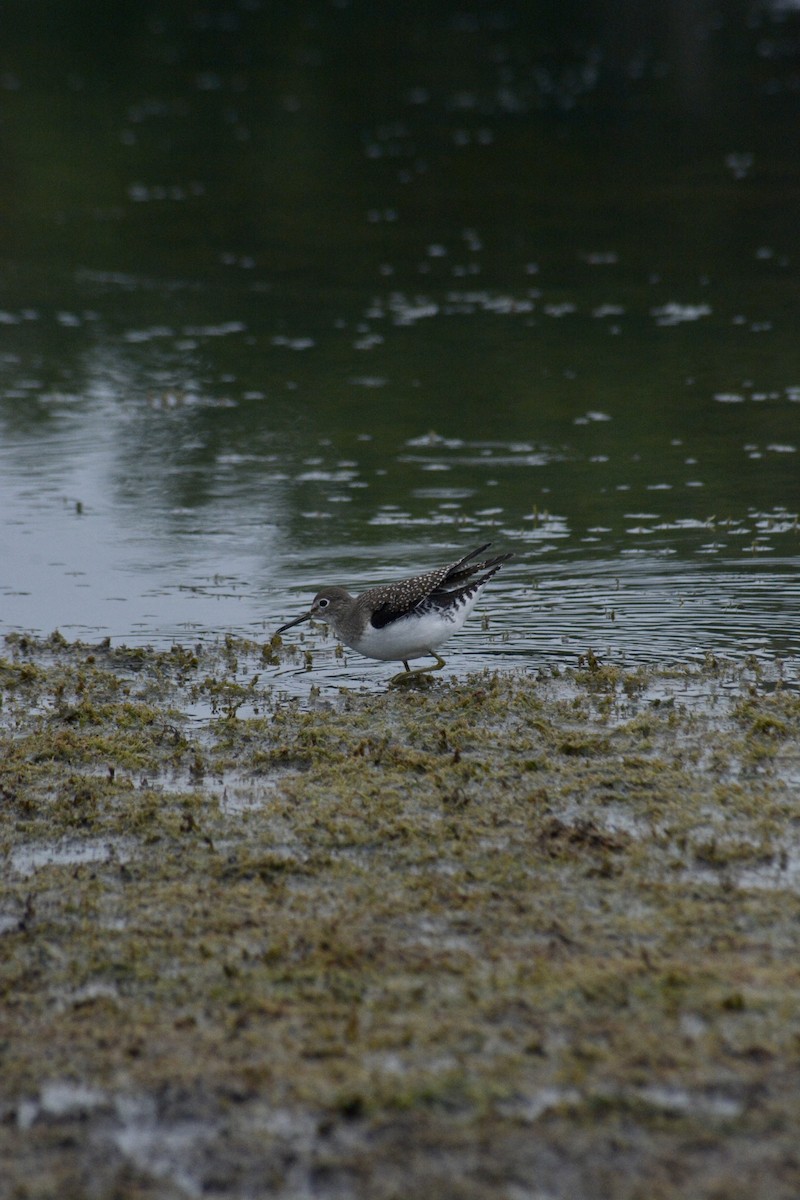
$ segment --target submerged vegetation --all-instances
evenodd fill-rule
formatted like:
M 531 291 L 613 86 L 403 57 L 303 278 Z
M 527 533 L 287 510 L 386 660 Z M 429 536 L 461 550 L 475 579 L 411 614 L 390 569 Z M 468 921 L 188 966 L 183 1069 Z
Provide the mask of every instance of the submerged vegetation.
M 481 675 L 375 695 L 342 688 L 322 696 L 309 672 L 307 703 L 288 698 L 269 679 L 282 648 L 229 639 L 213 648 L 150 650 L 66 642 L 56 634 L 46 641 L 10 636 L 0 656 L 0 729 L 2 1024 L 0 1039 L 0 1153 L 8 1168 L 2 1196 L 156 1196 L 487 1197 L 795 1197 L 800 1191 L 800 954 L 800 696 L 782 682 L 780 664 L 721 662 L 623 671 L 588 656 L 575 671 Z

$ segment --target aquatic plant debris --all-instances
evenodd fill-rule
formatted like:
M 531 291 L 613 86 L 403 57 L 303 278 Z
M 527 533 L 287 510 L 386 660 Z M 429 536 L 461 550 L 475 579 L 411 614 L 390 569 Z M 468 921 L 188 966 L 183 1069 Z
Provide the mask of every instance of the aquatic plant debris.
M 228 1197 L 499 1197 L 796 1197 L 800 1192 L 796 1131 L 800 1114 L 800 698 L 778 661 L 721 661 L 622 669 L 587 654 L 574 669 L 449 676 L 423 692 L 374 694 L 309 686 L 307 702 L 290 699 L 269 681 L 277 650 L 236 638 L 164 651 L 66 641 L 57 634 L 45 639 L 13 635 L 0 647 L 1 981 L 0 1093 L 3 1196 Z

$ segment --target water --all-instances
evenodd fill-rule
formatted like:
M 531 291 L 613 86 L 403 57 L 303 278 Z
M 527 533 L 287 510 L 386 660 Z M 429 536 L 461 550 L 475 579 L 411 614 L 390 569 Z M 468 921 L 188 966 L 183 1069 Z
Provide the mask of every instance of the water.
M 689 10 L 585 5 L 548 16 L 514 3 L 475 12 L 456 4 L 378 12 L 357 3 L 310 3 L 298 9 L 251 1 L 197 10 L 154 5 L 137 10 L 19 1 L 8 6 L 0 91 L 6 174 L 0 254 L 0 633 L 20 629 L 159 644 L 237 632 L 261 638 L 303 608 L 323 582 L 358 588 L 434 566 L 485 540 L 516 553 L 484 602 L 488 631 L 474 617 L 447 655 L 454 669 L 571 660 L 588 649 L 637 662 L 718 651 L 795 657 L 800 651 L 800 385 L 795 143 L 800 13 L 788 4 Z M 328 639 L 311 636 L 320 672 L 342 672 Z M 366 680 L 386 668 L 350 657 L 347 672 Z

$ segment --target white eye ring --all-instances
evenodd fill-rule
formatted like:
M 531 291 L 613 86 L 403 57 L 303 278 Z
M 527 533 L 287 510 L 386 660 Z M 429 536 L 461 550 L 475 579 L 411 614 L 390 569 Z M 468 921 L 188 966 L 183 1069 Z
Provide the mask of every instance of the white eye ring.
M 329 598 L 321 598 L 318 603 L 318 608 L 326 608 L 329 603 Z

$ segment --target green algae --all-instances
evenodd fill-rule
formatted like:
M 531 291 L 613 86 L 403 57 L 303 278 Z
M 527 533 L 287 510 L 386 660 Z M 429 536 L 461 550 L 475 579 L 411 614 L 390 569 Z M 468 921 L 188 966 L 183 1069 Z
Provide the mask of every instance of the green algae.
M 588 660 L 579 670 L 541 676 L 485 674 L 377 695 L 309 691 L 308 706 L 272 690 L 264 672 L 281 648 L 227 639 L 218 646 L 160 652 L 73 643 L 10 638 L 0 665 L 0 724 L 2 1027 L 0 1034 L 0 1149 L 12 1172 L 8 1195 L 77 1194 L 89 1178 L 97 1195 L 249 1194 L 242 1164 L 284 1196 L 280 1164 L 303 1143 L 306 1176 L 321 1195 L 405 1195 L 495 1196 L 523 1183 L 555 1196 L 787 1196 L 800 1190 L 794 1141 L 800 1092 L 798 737 L 800 702 L 788 688 L 766 687 L 756 667 L 725 662 L 627 670 Z M 150 1127 L 129 1117 L 142 1104 L 165 1130 L 196 1121 L 206 1150 L 172 1150 L 160 1175 L 150 1174 L 129 1146 Z M 60 1107 L 51 1099 L 54 1086 L 74 1089 Z

